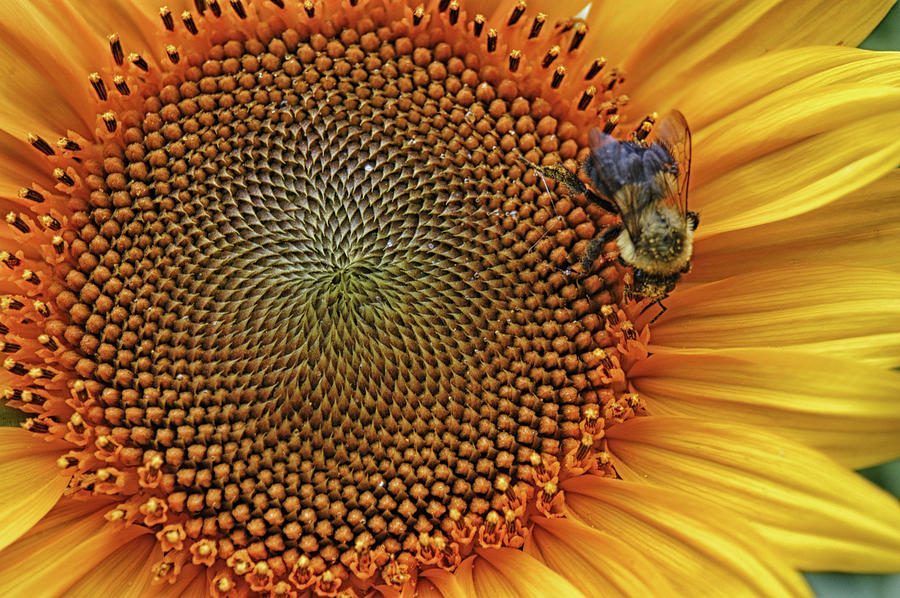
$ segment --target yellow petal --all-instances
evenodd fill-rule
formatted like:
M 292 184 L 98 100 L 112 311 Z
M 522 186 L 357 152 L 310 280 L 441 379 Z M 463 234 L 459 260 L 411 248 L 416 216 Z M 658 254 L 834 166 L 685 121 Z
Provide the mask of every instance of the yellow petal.
M 0 596 L 55 596 L 62 595 L 113 553 L 138 536 L 149 533 L 147 529 L 137 525 L 124 528 L 108 524 L 103 517 L 104 512 L 110 509 L 112 503 L 104 499 L 90 499 L 85 501 L 64 498 L 43 519 L 15 542 L 0 552 Z
M 48 443 L 42 438 L 18 428 L 0 428 L 0 550 L 11 544 L 26 532 L 52 508 L 67 487 L 68 478 L 62 475 L 56 462 L 65 449 L 63 443 Z
M 607 532 L 641 552 L 675 588 L 674 596 L 809 596 L 810 592 L 802 578 L 776 553 L 769 550 L 758 535 L 735 514 L 708 501 L 697 499 L 685 493 L 644 484 L 583 474 L 562 482 L 567 508 L 571 515 L 594 528 Z
M 475 554 L 462 562 L 454 575 L 465 596 L 472 598 L 558 598 L 562 596 L 574 598 L 582 598 L 584 595 L 562 576 L 552 570 L 538 560 L 519 550 L 507 548 L 498 549 L 477 549 Z
M 859 94 L 864 98 L 854 110 L 855 119 L 842 120 L 837 111 L 824 115 L 782 107 L 783 111 L 798 116 L 781 122 L 797 122 L 808 118 L 821 127 L 824 132 L 807 137 L 743 163 L 697 186 L 692 186 L 691 204 L 700 209 L 702 225 L 698 230 L 698 239 L 718 233 L 767 223 L 804 213 L 827 204 L 884 176 L 900 163 L 900 140 L 890 133 L 900 127 L 900 89 L 882 88 L 857 89 L 842 89 L 840 95 L 847 99 Z M 695 146 L 695 157 L 707 156 L 706 160 L 715 160 L 714 150 L 703 146 L 702 137 Z M 742 125 L 732 131 L 735 140 L 748 133 L 750 129 Z M 829 98 L 819 97 L 824 103 L 838 100 L 833 94 Z M 733 155 L 735 160 L 743 160 L 745 156 L 738 152 Z M 733 160 L 729 155 L 723 155 L 723 161 Z M 865 117 L 864 109 L 872 109 Z
M 814 450 L 758 428 L 736 424 L 715 423 L 692 418 L 654 417 L 633 419 L 610 429 L 607 436 L 611 453 L 627 467 L 619 473 L 627 480 L 664 486 L 705 498 L 740 513 L 771 546 L 775 546 L 792 567 L 804 570 L 834 570 L 858 572 L 890 572 L 900 570 L 900 505 L 893 497 L 853 472 Z
M 732 231 L 701 240 L 696 243 L 692 271 L 687 280 L 692 283 L 718 280 L 744 272 L 758 271 L 790 265 L 840 265 L 873 267 L 900 271 L 900 252 L 895 249 L 900 238 L 900 182 L 900 170 L 894 170 L 867 186 L 823 207 L 801 215 L 755 227 Z
M 600 532 L 569 518 L 555 518 L 533 517 L 534 528 L 526 543 L 525 551 L 568 579 L 586 595 L 606 598 L 674 595 L 674 589 L 642 554 L 624 542 L 609 534 Z
M 666 105 L 676 107 L 689 116 L 692 129 L 697 132 L 757 102 L 762 106 L 791 101 L 794 97 L 817 90 L 824 90 L 832 86 L 880 86 L 897 87 L 898 81 L 896 74 L 900 66 L 900 54 L 893 52 L 877 52 L 845 47 L 812 46 L 767 53 L 755 59 L 739 62 L 714 71 L 697 73 L 670 97 Z M 788 131 L 772 131 L 783 136 Z M 743 141 L 732 136 L 734 142 Z
M 667 310 L 652 328 L 652 344 L 667 348 L 714 349 L 745 347 L 789 347 L 814 353 L 853 355 L 855 361 L 868 361 L 883 367 L 900 366 L 900 351 L 889 351 L 900 343 L 900 317 L 900 274 L 851 266 L 793 266 L 788 268 L 748 273 L 677 292 L 666 301 Z M 792 261 L 787 253 L 785 262 Z
M 796 351 L 773 349 L 725 349 L 717 351 L 688 350 L 681 353 L 657 353 L 637 364 L 628 374 L 636 389 L 646 401 L 650 414 L 688 416 L 720 421 L 756 425 L 820 450 L 843 465 L 859 468 L 884 462 L 900 455 L 900 401 L 900 374 L 833 356 L 812 355 Z
M 634 30 L 617 32 L 616 36 L 603 40 L 611 47 L 628 47 L 628 56 L 623 65 L 628 77 L 624 92 L 634 99 L 633 106 L 638 114 L 658 109 L 654 104 L 664 103 L 685 85 L 685 81 L 701 73 L 778 50 L 815 45 L 857 46 L 887 12 L 892 4 L 891 0 L 870 1 L 851 4 L 837 0 L 772 0 L 748 2 L 737 0 L 707 0 L 703 1 L 671 3 L 668 11 L 655 13 L 646 12 L 645 26 Z M 639 3 L 633 10 L 643 9 Z

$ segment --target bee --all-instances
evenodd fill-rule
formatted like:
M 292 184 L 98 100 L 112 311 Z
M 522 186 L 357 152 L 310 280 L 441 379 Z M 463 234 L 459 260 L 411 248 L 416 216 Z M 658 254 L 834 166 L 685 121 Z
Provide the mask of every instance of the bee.
M 609 241 L 617 240 L 619 262 L 633 269 L 633 286 L 629 291 L 638 298 L 648 299 L 663 308 L 656 318 L 666 310 L 662 302 L 674 289 L 682 275 L 690 271 L 693 248 L 693 234 L 699 223 L 699 214 L 688 210 L 687 199 L 691 157 L 691 135 L 685 118 L 680 111 L 674 111 L 657 125 L 656 138 L 651 142 L 645 141 L 651 120 L 636 131 L 631 140 L 622 141 L 596 129 L 589 132 L 590 155 L 581 167 L 592 183 L 593 189 L 588 188 L 579 178 L 560 165 L 535 167 L 551 178 L 564 183 L 577 193 L 584 193 L 587 198 L 612 213 L 619 215 L 621 222 L 607 228 L 602 235 L 590 242 L 581 263 L 583 270 L 588 271 Z

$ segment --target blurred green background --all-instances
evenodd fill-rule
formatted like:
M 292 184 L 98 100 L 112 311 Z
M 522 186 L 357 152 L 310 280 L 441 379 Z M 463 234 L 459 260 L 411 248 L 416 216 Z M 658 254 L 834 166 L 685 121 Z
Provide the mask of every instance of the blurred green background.
M 855 575 L 832 573 L 807 574 L 808 580 L 819 598 L 900 598 L 900 575 Z M 900 50 L 900 3 L 897 3 L 882 22 L 859 47 L 873 50 Z M 859 472 L 864 476 L 896 496 L 900 496 L 900 460 Z

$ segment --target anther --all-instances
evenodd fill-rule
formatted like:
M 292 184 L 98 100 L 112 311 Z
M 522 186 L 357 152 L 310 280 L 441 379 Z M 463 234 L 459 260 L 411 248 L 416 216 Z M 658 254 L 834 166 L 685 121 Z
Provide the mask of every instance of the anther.
M 79 151 L 83 148 L 76 142 L 65 137 L 61 137 L 56 143 L 57 147 L 63 150 L 72 151 Z
M 283 0 L 269 0 L 279 8 L 284 9 L 285 5 Z
M 566 71 L 564 66 L 561 65 L 556 68 L 551 83 L 551 87 L 555 89 L 558 88 L 561 84 L 565 75 Z
M 549 49 L 542 61 L 542 67 L 545 68 L 549 67 L 552 63 L 558 57 L 560 53 L 560 46 L 554 46 Z
M 498 38 L 498 33 L 496 29 L 490 28 L 487 34 L 487 48 L 488 52 L 492 52 L 496 50 Z
M 304 0 L 304 9 L 309 18 L 313 18 L 315 15 L 315 6 L 311 0 Z
M 198 33 L 198 29 L 192 15 L 189 11 L 183 11 L 181 14 L 181 18 L 186 28 L 192 35 L 196 35 Z
M 9 327 L 2 323 L 0 323 L 0 335 L 5 335 L 9 333 Z
M 11 357 L 9 357 L 4 360 L 3 365 L 4 369 L 5 369 L 13 374 L 21 376 L 28 372 L 25 366 Z
M 22 274 L 22 279 L 29 283 L 36 286 L 40 284 L 41 281 L 38 275 L 33 271 L 29 269 L 25 269 Z
M 167 6 L 164 6 L 159 9 L 160 17 L 167 31 L 174 31 L 174 20 L 171 12 Z
M 354 7 L 358 5 L 359 0 L 349 0 L 350 4 L 350 5 Z
M 23 233 L 28 234 L 30 231 L 30 227 L 24 221 L 18 213 L 13 212 L 9 212 L 6 217 L 6 222 Z
M 538 13 L 540 14 L 536 15 L 533 21 L 531 29 L 528 36 L 528 39 L 533 39 L 537 37 L 540 33 L 546 21 L 547 15 L 543 13 Z
M 206 0 L 194 0 L 194 4 L 199 14 L 202 15 L 204 14 L 207 7 L 207 3 Z
M 65 249 L 65 242 L 61 236 L 56 235 L 51 239 L 51 244 L 54 250 L 58 255 L 62 255 Z
M 455 25 L 458 21 L 459 16 L 460 12 L 460 8 L 459 4 L 456 0 L 452 0 L 449 7 L 449 21 L 451 25 Z
M 634 132 L 634 137 L 639 141 L 645 140 L 649 135 L 654 125 L 658 118 L 658 113 L 652 113 L 643 119 Z
M 17 256 L 13 255 L 6 251 L 2 251 L 0 254 L 0 260 L 11 269 L 14 269 L 20 265 L 21 265 L 21 261 Z
M 604 126 L 603 130 L 604 134 L 611 134 L 618 124 L 621 117 L 617 114 L 611 114 L 608 118 Z
M 231 0 L 231 5 L 233 9 L 240 19 L 245 19 L 247 15 L 246 11 L 241 1 L 242 0 Z
M 582 96 L 579 101 L 578 106 L 578 110 L 585 110 L 592 100 L 596 94 L 597 90 L 594 86 L 590 86 L 584 91 Z
M 7 353 L 15 353 L 21 349 L 21 345 L 16 343 L 0 341 L 0 352 Z
M 585 76 L 585 80 L 589 80 L 596 76 L 604 67 L 606 63 L 606 59 L 601 57 L 594 60 L 591 65 Z
M 45 227 L 51 230 L 57 231 L 61 229 L 61 223 L 55 218 L 49 215 L 42 215 L 39 219 L 41 224 Z
M 525 1 L 521 1 L 514 7 L 512 12 L 508 20 L 507 25 L 512 26 L 516 24 L 524 13 L 527 6 Z
M 21 188 L 18 193 L 18 197 L 21 199 L 28 199 L 34 202 L 39 203 L 44 202 L 44 198 L 42 194 L 34 190 L 26 188 Z
M 109 111 L 102 114 L 101 117 L 103 120 L 106 127 L 109 132 L 115 132 L 117 128 L 117 123 L 115 113 L 111 111 Z
M 415 10 L 413 14 L 413 22 L 414 26 L 418 26 L 422 21 L 424 17 L 425 13 L 423 5 L 419 5 Z
M 440 0 L 438 6 L 438 11 L 440 12 L 444 12 L 449 7 L 450 1 L 451 0 Z
M 575 458 L 580 461 L 584 460 L 589 454 L 591 449 L 593 448 L 594 440 L 592 436 L 587 434 L 582 437 L 576 452 Z
M 59 346 L 55 340 L 47 334 L 40 334 L 37 339 L 39 343 L 51 351 L 55 351 Z
M 88 77 L 94 90 L 98 97 L 101 101 L 105 101 L 108 97 L 105 85 L 103 80 L 99 73 L 94 72 Z
M 124 64 L 124 54 L 118 34 L 112 34 L 107 37 L 109 42 L 111 53 L 116 64 L 120 66 Z
M 35 393 L 31 391 L 26 390 L 22 392 L 22 401 L 26 403 L 32 403 L 38 405 L 42 405 L 46 402 L 46 398 L 39 394 Z
M 20 310 L 24 305 L 23 303 L 16 299 L 12 297 L 3 297 L 0 301 L 0 310 L 4 311 L 11 310 Z M 7 252 L 2 252 L 0 255 L 0 259 L 2 259 L 2 254 Z M 14 259 L 18 261 L 18 257 Z
M 169 59 L 173 64 L 177 64 L 180 60 L 180 55 L 177 49 L 174 45 L 167 45 L 165 49 Z
M 482 31 L 486 21 L 486 17 L 481 14 L 476 14 L 473 20 L 473 32 L 476 37 L 479 37 Z
M 624 79 L 614 68 L 605 80 L 605 89 L 608 91 L 624 80 Z
M 137 67 L 145 72 L 149 72 L 149 66 L 143 57 L 136 53 L 130 53 L 128 57 L 129 61 Z
M 63 169 L 59 168 L 55 168 L 53 171 L 53 175 L 59 182 L 68 186 L 74 185 L 74 180 Z
M 27 138 L 29 143 L 36 149 L 42 153 L 48 156 L 54 155 L 55 153 L 51 146 L 42 138 L 33 134 L 28 134 Z
M 511 50 L 509 57 L 509 68 L 511 72 L 516 72 L 520 64 L 521 58 L 521 52 L 518 50 Z
M 123 75 L 116 75 L 113 81 L 117 91 L 123 95 L 130 95 L 130 89 Z
M 586 35 L 587 31 L 587 27 L 582 21 L 576 24 L 574 30 L 574 34 L 568 50 L 569 53 L 575 50 L 580 46 Z
M 207 3 L 209 8 L 213 15 L 217 18 L 221 16 L 222 12 L 221 8 L 217 0 L 211 0 Z
M 45 434 L 49 431 L 49 427 L 47 424 L 38 421 L 34 419 L 29 419 L 22 423 L 23 428 L 29 431 Z
M 33 307 L 36 312 L 45 317 L 49 317 L 50 313 L 49 306 L 45 303 L 36 299 L 33 303 Z

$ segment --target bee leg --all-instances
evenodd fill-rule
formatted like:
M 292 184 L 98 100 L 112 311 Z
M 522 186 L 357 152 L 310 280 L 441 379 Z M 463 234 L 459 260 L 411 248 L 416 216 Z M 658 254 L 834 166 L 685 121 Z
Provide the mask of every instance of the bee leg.
M 596 194 L 588 189 L 584 189 L 585 196 L 592 202 L 597 204 L 606 211 L 613 214 L 618 214 L 620 213 L 617 207 L 611 202 Z
M 563 166 L 559 164 L 544 166 L 540 166 L 530 162 L 523 157 L 519 158 L 543 175 L 564 184 L 577 194 L 583 193 L 588 200 L 599 205 L 606 211 L 617 215 L 619 211 L 613 203 L 596 194 L 587 187 L 578 177 Z
M 617 215 L 619 211 L 614 204 L 589 189 L 579 178 L 564 167 L 560 165 L 552 165 L 543 168 L 543 172 L 549 177 L 561 182 L 577 193 L 583 193 L 588 200 L 599 205 L 606 211 Z
M 650 304 L 646 307 L 649 307 L 655 303 L 657 305 L 662 309 L 649 323 L 652 324 L 662 315 L 667 311 L 667 307 L 662 304 L 661 300 L 658 300 Z
M 620 234 L 622 229 L 621 225 L 614 225 L 605 230 L 603 235 L 590 241 L 581 262 L 582 268 L 586 272 L 591 268 L 594 262 L 601 254 L 606 244 L 614 239 Z

